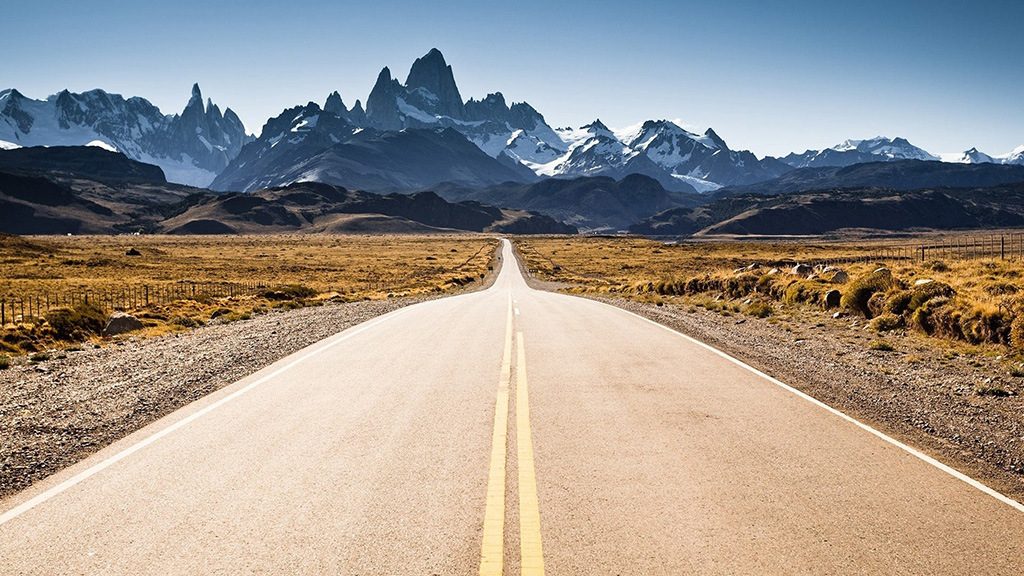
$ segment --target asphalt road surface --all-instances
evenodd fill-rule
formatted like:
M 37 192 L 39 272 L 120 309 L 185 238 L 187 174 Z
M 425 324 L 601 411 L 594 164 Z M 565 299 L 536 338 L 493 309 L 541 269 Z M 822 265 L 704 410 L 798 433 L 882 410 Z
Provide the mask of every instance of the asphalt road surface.
M 500 276 L 489 290 L 411 306 L 338 334 L 187 407 L 0 504 L 0 574 L 862 574 L 1021 574 L 1024 570 L 1024 507 L 686 337 L 610 306 L 527 288 L 506 242 Z

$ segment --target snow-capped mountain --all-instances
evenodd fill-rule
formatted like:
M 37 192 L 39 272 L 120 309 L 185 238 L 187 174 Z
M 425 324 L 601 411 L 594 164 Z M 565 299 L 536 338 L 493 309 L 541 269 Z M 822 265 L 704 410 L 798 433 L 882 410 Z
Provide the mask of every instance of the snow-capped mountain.
M 14 89 L 0 90 L 0 148 L 36 146 L 66 146 L 93 145 L 119 151 L 133 159 L 160 166 L 169 181 L 197 186 L 207 186 L 253 137 L 246 135 L 242 122 L 229 107 L 222 113 L 218 106 L 209 101 L 204 105 L 199 86 L 194 85 L 190 100 L 181 114 L 165 115 L 148 101 L 139 97 L 125 98 L 98 89 L 79 94 L 65 90 L 44 100 L 29 99 Z
M 429 53 L 414 62 L 404 85 L 391 76 L 389 68 L 382 69 L 367 100 L 365 122 L 356 124 L 381 130 L 397 130 L 409 128 L 454 128 L 495 159 L 507 149 L 512 159 L 534 162 L 545 159 L 554 152 L 564 153 L 564 143 L 546 123 L 542 115 L 527 103 L 513 103 L 510 107 L 500 92 L 493 93 L 481 100 L 472 99 L 463 102 L 451 69 L 438 49 L 432 49 Z
M 1007 154 L 996 156 L 991 156 L 980 151 L 976 148 L 972 148 L 958 155 L 954 154 L 943 157 L 944 161 L 957 163 L 974 164 L 988 163 L 1012 165 L 1024 165 L 1024 146 L 1020 146 Z
M 823 150 L 808 150 L 801 154 L 791 153 L 780 160 L 795 168 L 816 167 L 839 167 L 868 162 L 907 160 L 941 161 L 941 158 L 913 145 L 905 139 L 899 137 L 892 139 L 881 136 L 866 140 L 847 140 L 840 144 Z

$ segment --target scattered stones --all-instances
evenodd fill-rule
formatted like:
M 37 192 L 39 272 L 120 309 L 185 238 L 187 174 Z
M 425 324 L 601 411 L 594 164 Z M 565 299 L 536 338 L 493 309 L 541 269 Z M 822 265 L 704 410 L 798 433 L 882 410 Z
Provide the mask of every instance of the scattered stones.
M 119 311 L 111 314 L 103 331 L 103 336 L 114 336 L 142 329 L 144 326 L 142 322 L 132 315 Z

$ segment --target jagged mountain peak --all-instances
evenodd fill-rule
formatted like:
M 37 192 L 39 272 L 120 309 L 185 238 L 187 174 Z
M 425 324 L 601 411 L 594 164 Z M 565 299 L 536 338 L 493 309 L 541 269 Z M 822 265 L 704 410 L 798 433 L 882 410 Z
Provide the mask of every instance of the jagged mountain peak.
M 333 91 L 328 97 L 324 105 L 323 110 L 334 114 L 340 116 L 344 115 L 348 111 L 344 104 L 340 94 L 338 91 Z
M 709 139 L 719 148 L 724 149 L 729 149 L 726 143 L 713 129 L 709 128 L 705 131 L 704 136 Z
M 454 118 L 461 118 L 463 106 L 463 101 L 456 84 L 452 67 L 448 65 L 440 51 L 434 48 L 424 56 L 415 60 L 407 77 L 405 87 L 411 94 L 424 90 L 428 94 L 422 94 L 420 104 L 427 104 L 435 108 L 434 112 Z

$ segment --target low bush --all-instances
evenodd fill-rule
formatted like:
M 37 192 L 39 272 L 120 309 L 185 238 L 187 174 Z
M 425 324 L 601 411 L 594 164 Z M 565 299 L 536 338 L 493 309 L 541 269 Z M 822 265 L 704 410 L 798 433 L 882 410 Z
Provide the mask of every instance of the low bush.
M 0 355 L 0 370 L 4 370 L 9 368 L 11 364 L 11 360 L 9 356 L 5 355 Z
M 1011 395 L 1009 391 L 997 384 L 990 382 L 981 382 L 983 383 L 976 384 L 974 388 L 975 393 L 980 396 L 986 396 L 1005 397 Z
M 772 305 L 766 302 L 760 301 L 755 301 L 748 305 L 745 311 L 748 315 L 759 318 L 765 318 L 771 315 L 773 311 Z
M 850 283 L 842 297 L 841 304 L 850 309 L 861 313 L 868 318 L 873 317 L 868 305 L 869 301 L 874 294 L 887 291 L 895 286 L 891 273 L 887 270 L 878 270 L 871 273 L 860 276 Z
M 876 317 L 868 324 L 869 328 L 878 332 L 885 332 L 899 329 L 904 327 L 904 317 L 890 313 L 885 313 Z
M 279 286 L 265 291 L 260 295 L 269 300 L 275 300 L 279 301 L 286 300 L 297 300 L 315 297 L 318 293 L 315 289 L 302 285 L 296 284 L 294 285 L 287 285 Z
M 877 351 L 890 352 L 895 350 L 892 344 L 883 339 L 879 339 L 874 341 L 869 344 L 869 349 Z
M 80 340 L 102 333 L 106 323 L 106 314 L 97 307 L 91 304 L 81 303 L 72 308 L 65 307 L 52 309 L 45 314 L 45 319 L 54 332 L 57 338 L 65 340 Z
M 196 318 L 184 316 L 175 316 L 170 319 L 169 323 L 174 326 L 185 328 L 195 328 L 203 325 L 202 321 Z

